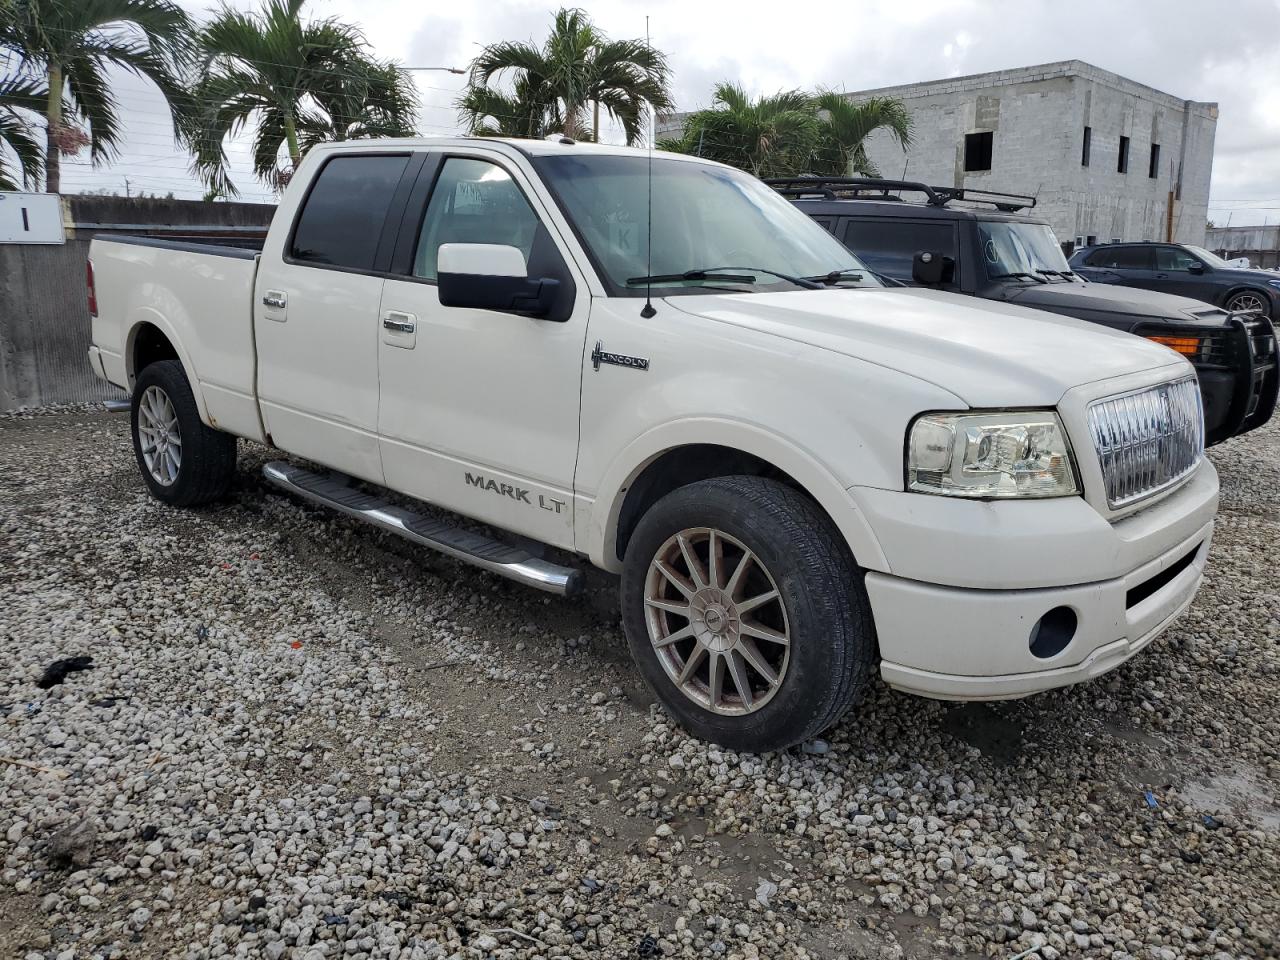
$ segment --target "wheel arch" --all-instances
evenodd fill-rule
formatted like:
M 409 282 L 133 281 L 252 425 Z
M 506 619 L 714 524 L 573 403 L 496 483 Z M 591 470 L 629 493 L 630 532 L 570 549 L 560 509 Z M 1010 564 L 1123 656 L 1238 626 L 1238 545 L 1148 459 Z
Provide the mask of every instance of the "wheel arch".
M 125 362 L 130 391 L 141 371 L 148 365 L 161 360 L 174 359 L 180 363 L 190 385 L 202 421 L 208 426 L 209 419 L 194 367 L 180 340 L 164 317 L 149 308 L 144 308 L 134 317 L 125 340 Z
M 1264 303 L 1270 302 L 1270 298 L 1268 292 L 1255 283 L 1251 282 L 1243 282 L 1228 288 L 1226 293 L 1221 297 L 1221 304 L 1224 308 L 1235 296 L 1245 292 L 1256 293 Z
M 808 453 L 783 438 L 740 422 L 717 421 L 674 424 L 642 436 L 613 462 L 600 489 L 609 493 L 598 498 L 591 512 L 588 552 L 593 562 L 609 571 L 620 572 L 625 546 L 644 512 L 665 494 L 690 483 L 719 476 L 754 475 L 772 477 L 796 489 L 815 502 L 840 531 L 860 567 L 888 572 L 889 568 L 878 541 L 862 513 L 836 476 Z

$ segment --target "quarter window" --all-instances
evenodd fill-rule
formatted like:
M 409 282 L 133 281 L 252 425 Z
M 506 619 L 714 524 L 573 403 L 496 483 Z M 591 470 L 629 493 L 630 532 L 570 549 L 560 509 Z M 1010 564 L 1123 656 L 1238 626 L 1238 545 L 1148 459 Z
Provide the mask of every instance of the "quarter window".
M 471 158 L 453 157 L 446 159 L 431 195 L 423 222 L 414 261 L 414 275 L 427 279 L 436 280 L 439 246 L 448 243 L 474 243 L 513 246 L 519 249 L 528 263 L 541 223 L 507 170 L 489 161 Z
M 368 156 L 353 155 L 336 157 L 325 163 L 308 194 L 297 222 L 289 252 L 290 259 L 304 263 L 360 270 L 373 270 L 383 226 L 396 188 L 408 162 L 408 156 Z
M 919 252 L 933 252 L 957 259 L 955 227 L 951 222 L 923 222 L 892 219 L 849 219 L 844 234 L 845 245 L 872 270 L 896 279 L 911 280 L 914 255 Z

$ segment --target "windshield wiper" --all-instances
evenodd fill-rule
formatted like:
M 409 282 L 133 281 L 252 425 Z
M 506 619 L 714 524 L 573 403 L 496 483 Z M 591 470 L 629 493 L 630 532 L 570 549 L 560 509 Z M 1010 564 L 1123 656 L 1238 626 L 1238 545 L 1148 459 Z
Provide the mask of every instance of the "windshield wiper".
M 990 279 L 1014 278 L 1024 278 L 1033 280 L 1038 283 L 1046 285 L 1049 281 L 1034 273 L 1016 271 L 1014 272 L 1008 272 L 988 275 Z
M 647 276 L 629 278 L 626 282 L 628 286 L 650 283 L 667 283 L 685 280 L 694 281 L 706 281 L 711 280 L 752 284 L 756 282 L 756 278 L 752 274 L 764 274 L 784 280 L 807 289 L 819 289 L 821 285 L 805 278 L 800 278 L 758 267 L 739 267 L 727 266 L 692 270 L 683 273 Z M 738 274 L 723 272 L 732 270 L 750 271 L 750 274 Z
M 859 282 L 863 280 L 866 270 L 862 268 L 847 268 L 832 271 L 826 274 L 804 277 L 805 280 L 819 282 L 828 286 L 834 285 L 844 279 Z
M 1069 280 L 1077 276 L 1071 271 L 1062 271 L 1050 269 L 1037 269 L 1035 273 L 1048 276 L 1055 276 L 1067 279 Z

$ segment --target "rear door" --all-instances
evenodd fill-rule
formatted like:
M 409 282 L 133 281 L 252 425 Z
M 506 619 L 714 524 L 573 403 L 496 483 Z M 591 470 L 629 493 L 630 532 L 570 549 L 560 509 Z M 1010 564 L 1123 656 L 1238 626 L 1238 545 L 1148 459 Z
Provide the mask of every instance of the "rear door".
M 386 483 L 397 490 L 556 546 L 573 547 L 572 487 L 577 453 L 580 399 L 589 300 L 585 280 L 564 253 L 542 200 L 523 170 L 508 157 L 479 147 L 429 154 L 409 201 L 396 247 L 392 271 L 382 291 L 377 336 L 381 388 L 378 421 Z M 501 244 L 519 248 L 531 276 L 558 278 L 567 308 L 561 321 L 488 310 L 441 306 L 436 285 L 438 250 L 445 243 Z
M 322 163 L 282 246 L 264 254 L 258 269 L 254 306 L 258 357 L 258 394 L 265 428 L 272 442 L 281 449 L 367 480 L 382 483 L 383 473 L 377 439 L 378 389 L 378 309 L 398 216 L 416 164 L 410 152 L 380 154 L 357 152 L 331 156 Z
M 960 271 L 956 225 L 954 221 L 897 218 L 847 217 L 844 222 L 842 239 L 845 245 L 873 271 L 911 284 L 913 257 L 920 252 L 930 252 L 951 258 L 955 264 L 953 280 L 948 287 L 960 284 Z
M 1102 247 L 1090 253 L 1078 272 L 1092 281 L 1149 288 L 1154 281 L 1154 252 L 1150 245 L 1116 245 Z

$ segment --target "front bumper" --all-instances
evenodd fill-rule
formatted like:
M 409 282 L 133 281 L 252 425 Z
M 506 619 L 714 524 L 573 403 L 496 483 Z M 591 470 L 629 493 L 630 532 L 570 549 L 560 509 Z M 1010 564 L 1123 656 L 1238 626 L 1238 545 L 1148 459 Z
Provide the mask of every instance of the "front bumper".
M 1145 647 L 1191 603 L 1199 587 L 1210 545 L 1218 499 L 1217 474 L 1207 459 L 1179 489 L 1136 512 L 1108 521 L 1080 497 L 1036 502 L 958 502 L 946 498 L 854 488 L 853 495 L 878 535 L 890 570 L 868 572 L 865 581 L 876 626 L 884 681 L 897 689 L 931 697 L 957 700 L 1014 698 L 1090 679 L 1116 667 Z M 1032 637 L 1045 615 L 1061 607 L 1075 623 L 1066 642 L 1032 653 Z

